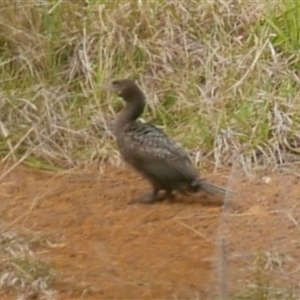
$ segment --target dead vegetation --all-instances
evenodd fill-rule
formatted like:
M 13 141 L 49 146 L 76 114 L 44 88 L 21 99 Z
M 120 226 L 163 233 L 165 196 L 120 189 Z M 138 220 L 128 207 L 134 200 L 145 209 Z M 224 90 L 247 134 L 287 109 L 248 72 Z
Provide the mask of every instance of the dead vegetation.
M 38 254 L 35 249 L 39 241 L 27 235 L 19 236 L 11 232 L 2 232 L 0 236 L 0 258 L 1 262 L 0 267 L 0 280 L 1 294 L 3 297 L 6 293 L 10 295 L 12 290 L 16 292 L 18 299 L 22 300 L 33 299 L 50 300 L 55 299 L 56 293 L 50 286 L 54 278 L 54 271 L 42 261 L 37 258 Z
M 299 155 L 299 119 L 297 55 L 286 50 L 297 46 L 295 19 L 300 9 L 292 6 L 292 2 L 273 5 L 265 3 L 220 0 L 197 2 L 163 1 L 159 2 L 119 1 L 110 2 L 98 1 L 49 1 L 20 3 L 16 1 L 0 5 L 0 26 L 2 34 L 0 40 L 1 71 L 0 124 L 1 133 L 0 150 L 3 158 L 21 159 L 30 164 L 47 168 L 56 166 L 69 167 L 99 159 L 117 158 L 108 131 L 116 109 L 115 102 L 99 89 L 100 84 L 112 78 L 137 78 L 149 96 L 148 114 L 144 117 L 162 126 L 182 143 L 194 151 L 197 157 L 205 158 L 217 167 L 238 160 L 247 172 L 257 165 L 267 165 L 281 164 L 289 159 L 287 154 Z
M 3 1 L 0 5 L 0 79 L 1 83 L 0 100 L 0 153 L 3 163 L 13 159 L 17 164 L 24 162 L 34 167 L 55 170 L 59 168 L 70 168 L 96 161 L 119 162 L 110 131 L 113 118 L 119 104 L 100 89 L 99 85 L 113 78 L 136 78 L 147 93 L 149 100 L 146 118 L 161 126 L 192 151 L 198 164 L 210 164 L 217 168 L 226 165 L 237 164 L 248 174 L 258 167 L 276 167 L 296 162 L 300 151 L 299 52 L 299 35 L 298 24 L 300 9 L 296 1 L 261 2 L 223 0 L 209 1 L 138 1 L 50 1 Z M 23 245 L 11 252 L 1 246 L 7 256 L 4 260 L 0 281 L 2 286 L 8 287 L 17 285 L 25 289 L 30 285 L 35 292 L 47 294 L 49 274 L 41 275 L 40 265 L 32 262 L 29 247 Z M 13 240 L 9 233 L 2 233 L 1 244 L 10 245 Z

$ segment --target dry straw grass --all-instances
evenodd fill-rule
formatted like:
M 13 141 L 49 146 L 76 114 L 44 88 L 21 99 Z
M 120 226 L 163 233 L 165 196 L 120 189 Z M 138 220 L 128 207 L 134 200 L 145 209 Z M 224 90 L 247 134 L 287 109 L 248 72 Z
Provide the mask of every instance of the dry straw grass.
M 0 148 L 2 159 L 14 158 L 38 167 L 70 167 L 100 159 L 117 158 L 109 129 L 115 112 L 119 107 L 110 97 L 99 89 L 99 84 L 114 78 L 137 78 L 149 96 L 149 106 L 145 117 L 160 125 L 196 154 L 195 158 L 205 157 L 217 167 L 237 159 L 247 171 L 259 164 L 275 164 L 285 162 L 287 153 L 299 154 L 299 136 L 297 132 L 299 125 L 299 77 L 297 72 L 298 58 L 294 50 L 298 45 L 295 15 L 286 13 L 294 4 L 245 1 L 166 1 L 7 1 L 0 3 L 0 55 L 1 59 L 0 132 Z M 300 9 L 296 8 L 292 12 L 298 13 Z
M 98 85 L 113 78 L 136 78 L 149 96 L 148 108 L 145 117 L 159 125 L 192 151 L 198 164 L 209 162 L 215 167 L 238 162 L 246 172 L 252 172 L 255 167 L 268 165 L 275 166 L 297 160 L 300 152 L 299 52 L 299 29 L 300 9 L 296 1 L 191 0 L 187 1 L 166 0 L 156 1 L 95 1 L 64 1 L 60 0 L 20 1 L 0 2 L 0 154 L 2 161 L 13 160 L 44 168 L 55 169 L 59 167 L 68 168 L 97 161 L 119 162 L 110 131 L 115 112 L 121 107 L 117 101 L 102 91 Z M 18 282 L 22 286 L 37 287 L 38 294 L 47 297 L 47 284 L 28 280 L 18 274 L 15 280 L 16 266 L 25 265 L 23 260 L 15 259 L 13 253 L 7 261 L 6 269 L 8 273 L 2 273 L 0 280 L 2 286 Z M 12 237 L 1 235 L 4 240 Z M 246 296 L 238 299 L 254 299 Z
M 3 297 L 7 292 L 8 296 L 13 290 L 18 295 L 16 299 L 24 300 L 31 299 L 51 300 L 56 298 L 56 293 L 50 286 L 54 278 L 54 272 L 43 262 L 37 258 L 38 254 L 35 248 L 42 243 L 41 240 L 28 235 L 18 236 L 10 232 L 1 232 L 0 237 L 0 259 L 1 263 L 0 270 L 0 287 L 2 292 L 0 293 Z

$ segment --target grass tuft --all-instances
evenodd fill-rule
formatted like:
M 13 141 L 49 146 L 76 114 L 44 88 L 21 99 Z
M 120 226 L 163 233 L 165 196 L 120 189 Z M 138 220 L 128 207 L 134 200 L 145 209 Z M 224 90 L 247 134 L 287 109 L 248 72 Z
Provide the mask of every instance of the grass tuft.
M 110 158 L 115 162 L 119 161 L 110 131 L 112 121 L 120 105 L 114 97 L 101 91 L 99 85 L 112 79 L 124 77 L 137 79 L 148 95 L 148 108 L 144 118 L 155 122 L 185 146 L 218 167 L 237 159 L 247 173 L 255 167 L 283 164 L 291 154 L 299 155 L 299 77 L 297 72 L 299 41 L 298 34 L 299 6 L 296 1 L 263 2 L 235 1 L 200 1 L 193 0 L 188 3 L 175 1 L 88 1 L 74 2 L 56 1 L 0 3 L 0 75 L 1 81 L 0 104 L 0 154 L 4 161 L 8 159 L 21 160 L 38 168 L 68 168 Z
M 282 267 L 287 260 L 287 258 L 283 254 L 277 253 L 267 252 L 269 253 L 263 253 L 258 254 L 254 262 L 253 267 L 252 277 L 249 284 L 245 287 L 243 291 L 232 296 L 231 300 L 250 300 L 254 299 L 269 300 L 294 300 L 298 299 L 297 294 L 292 287 L 288 287 L 287 282 L 285 288 L 282 287 L 278 281 L 278 279 L 276 283 L 276 272 L 282 272 Z
M 55 299 L 56 295 L 55 291 L 51 289 L 51 284 L 55 277 L 53 270 L 42 261 L 38 259 L 36 254 L 33 250 L 37 241 L 27 236 L 18 236 L 10 232 L 2 232 L 0 236 L 0 257 L 1 261 L 0 272 L 0 286 L 2 291 L 7 293 L 13 291 L 18 294 L 19 299 L 39 299 L 50 300 Z

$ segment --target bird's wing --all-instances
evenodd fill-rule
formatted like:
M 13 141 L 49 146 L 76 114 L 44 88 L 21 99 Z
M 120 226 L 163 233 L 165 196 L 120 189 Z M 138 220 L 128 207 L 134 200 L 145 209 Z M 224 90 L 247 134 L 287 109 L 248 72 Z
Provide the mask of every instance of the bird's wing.
M 127 134 L 129 140 L 131 141 L 127 141 L 133 146 L 137 153 L 135 154 L 143 157 L 144 155 L 148 161 L 150 158 L 154 159 L 166 161 L 167 158 L 170 163 L 180 160 L 181 161 L 187 161 L 192 162 L 187 152 L 179 145 L 167 135 L 164 131 L 149 123 L 135 123 L 133 128 L 128 128 Z
M 197 172 L 188 153 L 183 148 L 170 138 L 168 136 L 164 131 L 149 123 L 139 123 L 141 122 L 130 125 L 125 131 L 126 145 L 130 145 L 131 149 L 127 149 L 127 151 L 131 151 L 130 156 L 133 157 L 136 168 L 140 164 L 141 167 L 147 171 L 152 172 L 161 173 L 161 176 L 170 177 L 170 181 L 174 177 L 178 178 L 178 180 L 182 179 L 186 179 L 188 180 L 196 176 Z

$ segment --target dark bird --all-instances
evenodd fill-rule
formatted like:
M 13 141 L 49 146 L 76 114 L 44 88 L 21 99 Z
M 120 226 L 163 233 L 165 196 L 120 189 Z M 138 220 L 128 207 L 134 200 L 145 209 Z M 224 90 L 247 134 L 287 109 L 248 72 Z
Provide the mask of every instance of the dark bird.
M 147 194 L 139 199 L 130 201 L 132 203 L 139 202 L 146 203 L 150 203 L 174 197 L 173 196 L 173 190 L 185 195 L 202 190 L 209 193 L 225 195 L 228 191 L 225 189 L 209 183 L 199 178 L 198 172 L 187 152 L 170 138 L 165 132 L 149 123 L 144 123 L 138 120 L 144 110 L 146 103 L 146 98 L 143 92 L 133 80 L 124 79 L 122 80 L 116 80 L 107 85 L 103 86 L 103 88 L 117 93 L 125 102 L 125 106 L 118 114 L 114 124 L 114 133 L 120 153 L 123 159 L 145 178 L 149 181 L 152 186 L 152 193 Z M 164 194 L 160 195 L 160 191 L 164 191 Z

